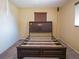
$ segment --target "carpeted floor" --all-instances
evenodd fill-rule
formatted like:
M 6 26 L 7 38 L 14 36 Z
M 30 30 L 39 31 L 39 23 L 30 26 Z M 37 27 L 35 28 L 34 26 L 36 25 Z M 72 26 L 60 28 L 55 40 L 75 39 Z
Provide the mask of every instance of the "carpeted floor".
M 19 41 L 17 42 L 10 48 L 2 54 L 0 55 L 0 59 L 17 59 L 17 52 L 16 47 L 23 41 Z M 79 55 L 78 55 L 71 49 L 67 48 L 67 55 L 66 59 L 79 59 Z M 38 58 L 30 57 L 26 57 L 22 59 L 59 59 L 57 58 Z

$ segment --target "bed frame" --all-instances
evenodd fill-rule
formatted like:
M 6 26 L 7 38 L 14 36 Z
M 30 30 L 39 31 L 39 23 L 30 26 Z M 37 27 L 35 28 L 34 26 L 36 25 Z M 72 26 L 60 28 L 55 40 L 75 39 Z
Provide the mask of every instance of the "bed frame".
M 54 38 L 52 32 L 53 34 L 52 23 L 51 21 L 45 22 L 36 22 L 30 21 L 29 23 L 29 36 L 28 37 L 32 36 L 30 34 L 33 33 L 50 33 L 51 35 L 51 39 Z
M 48 46 L 44 47 L 37 47 L 39 46 L 35 47 L 30 46 L 32 47 L 28 46 L 29 47 L 23 46 L 21 45 L 25 45 L 28 43 L 25 44 L 24 42 L 20 45 L 17 47 L 17 58 L 19 59 L 23 59 L 25 57 L 49 57 L 49 58 L 53 57 L 61 59 L 66 59 L 66 47 L 63 46 L 62 43 L 61 43 L 57 40 L 53 40 L 53 34 L 52 33 L 53 33 L 52 30 L 52 22 L 48 21 L 50 22 L 29 22 L 29 36 L 30 38 L 30 33 L 51 33 L 51 35 L 52 38 L 51 38 L 53 42 L 57 42 L 59 43 L 55 45 L 59 45 L 62 47 L 46 47 Z M 28 42 L 27 40 L 26 42 Z M 28 37 L 28 39 L 29 39 L 29 38 Z
M 48 33 L 48 32 L 52 33 L 52 22 L 50 21 L 48 22 L 29 22 L 29 33 Z

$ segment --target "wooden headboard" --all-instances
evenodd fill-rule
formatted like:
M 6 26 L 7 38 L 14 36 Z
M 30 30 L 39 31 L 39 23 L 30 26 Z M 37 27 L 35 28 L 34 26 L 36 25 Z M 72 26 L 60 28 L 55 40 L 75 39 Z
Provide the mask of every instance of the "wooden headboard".
M 45 22 L 35 22 L 31 21 L 30 23 L 29 21 L 29 32 L 32 33 L 40 33 L 38 32 L 43 33 L 47 33 L 52 32 L 52 22 L 51 21 Z

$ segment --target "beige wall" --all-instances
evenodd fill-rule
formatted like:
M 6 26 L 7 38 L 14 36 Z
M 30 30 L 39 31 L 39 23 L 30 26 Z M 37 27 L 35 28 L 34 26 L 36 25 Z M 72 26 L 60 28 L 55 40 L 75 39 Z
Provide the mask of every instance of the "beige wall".
M 10 45 L 12 45 L 16 42 L 18 38 L 18 34 L 17 21 L 16 21 L 18 18 L 17 19 L 18 15 L 18 9 L 12 4 L 10 4 L 8 0 L 0 0 L 0 55 L 2 53 L 10 47 L 12 46 Z
M 75 15 L 75 14 L 74 10 L 75 12 L 74 8 L 74 4 L 76 1 L 77 0 L 72 0 L 69 2 L 61 8 L 60 9 L 60 15 L 59 13 L 60 19 L 59 20 L 61 21 L 59 21 L 61 25 L 59 26 L 61 26 L 60 31 L 61 29 L 60 34 L 61 37 L 60 38 L 64 40 L 66 42 L 78 52 L 79 50 L 79 27 L 75 27 L 74 25 L 75 17 L 74 19 Z
M 19 21 L 20 19 L 19 23 L 20 27 L 20 32 L 21 38 L 25 38 L 28 34 L 29 30 L 29 24 L 28 26 L 29 21 L 34 21 L 34 12 L 47 12 L 47 21 L 53 21 L 53 29 L 54 27 L 53 32 L 55 33 L 53 33 L 56 38 L 57 36 L 57 13 L 56 8 L 27 8 L 25 9 L 20 9 L 19 12 Z

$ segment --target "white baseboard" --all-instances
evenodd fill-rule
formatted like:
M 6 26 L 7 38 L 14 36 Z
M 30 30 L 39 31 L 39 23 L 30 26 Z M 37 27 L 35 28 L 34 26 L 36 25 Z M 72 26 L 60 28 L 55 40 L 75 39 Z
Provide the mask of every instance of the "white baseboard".
M 58 39 L 60 40 L 59 41 L 63 42 L 66 46 L 73 50 L 73 51 L 79 55 L 79 51 L 78 51 L 75 49 L 69 44 L 63 40 Z

